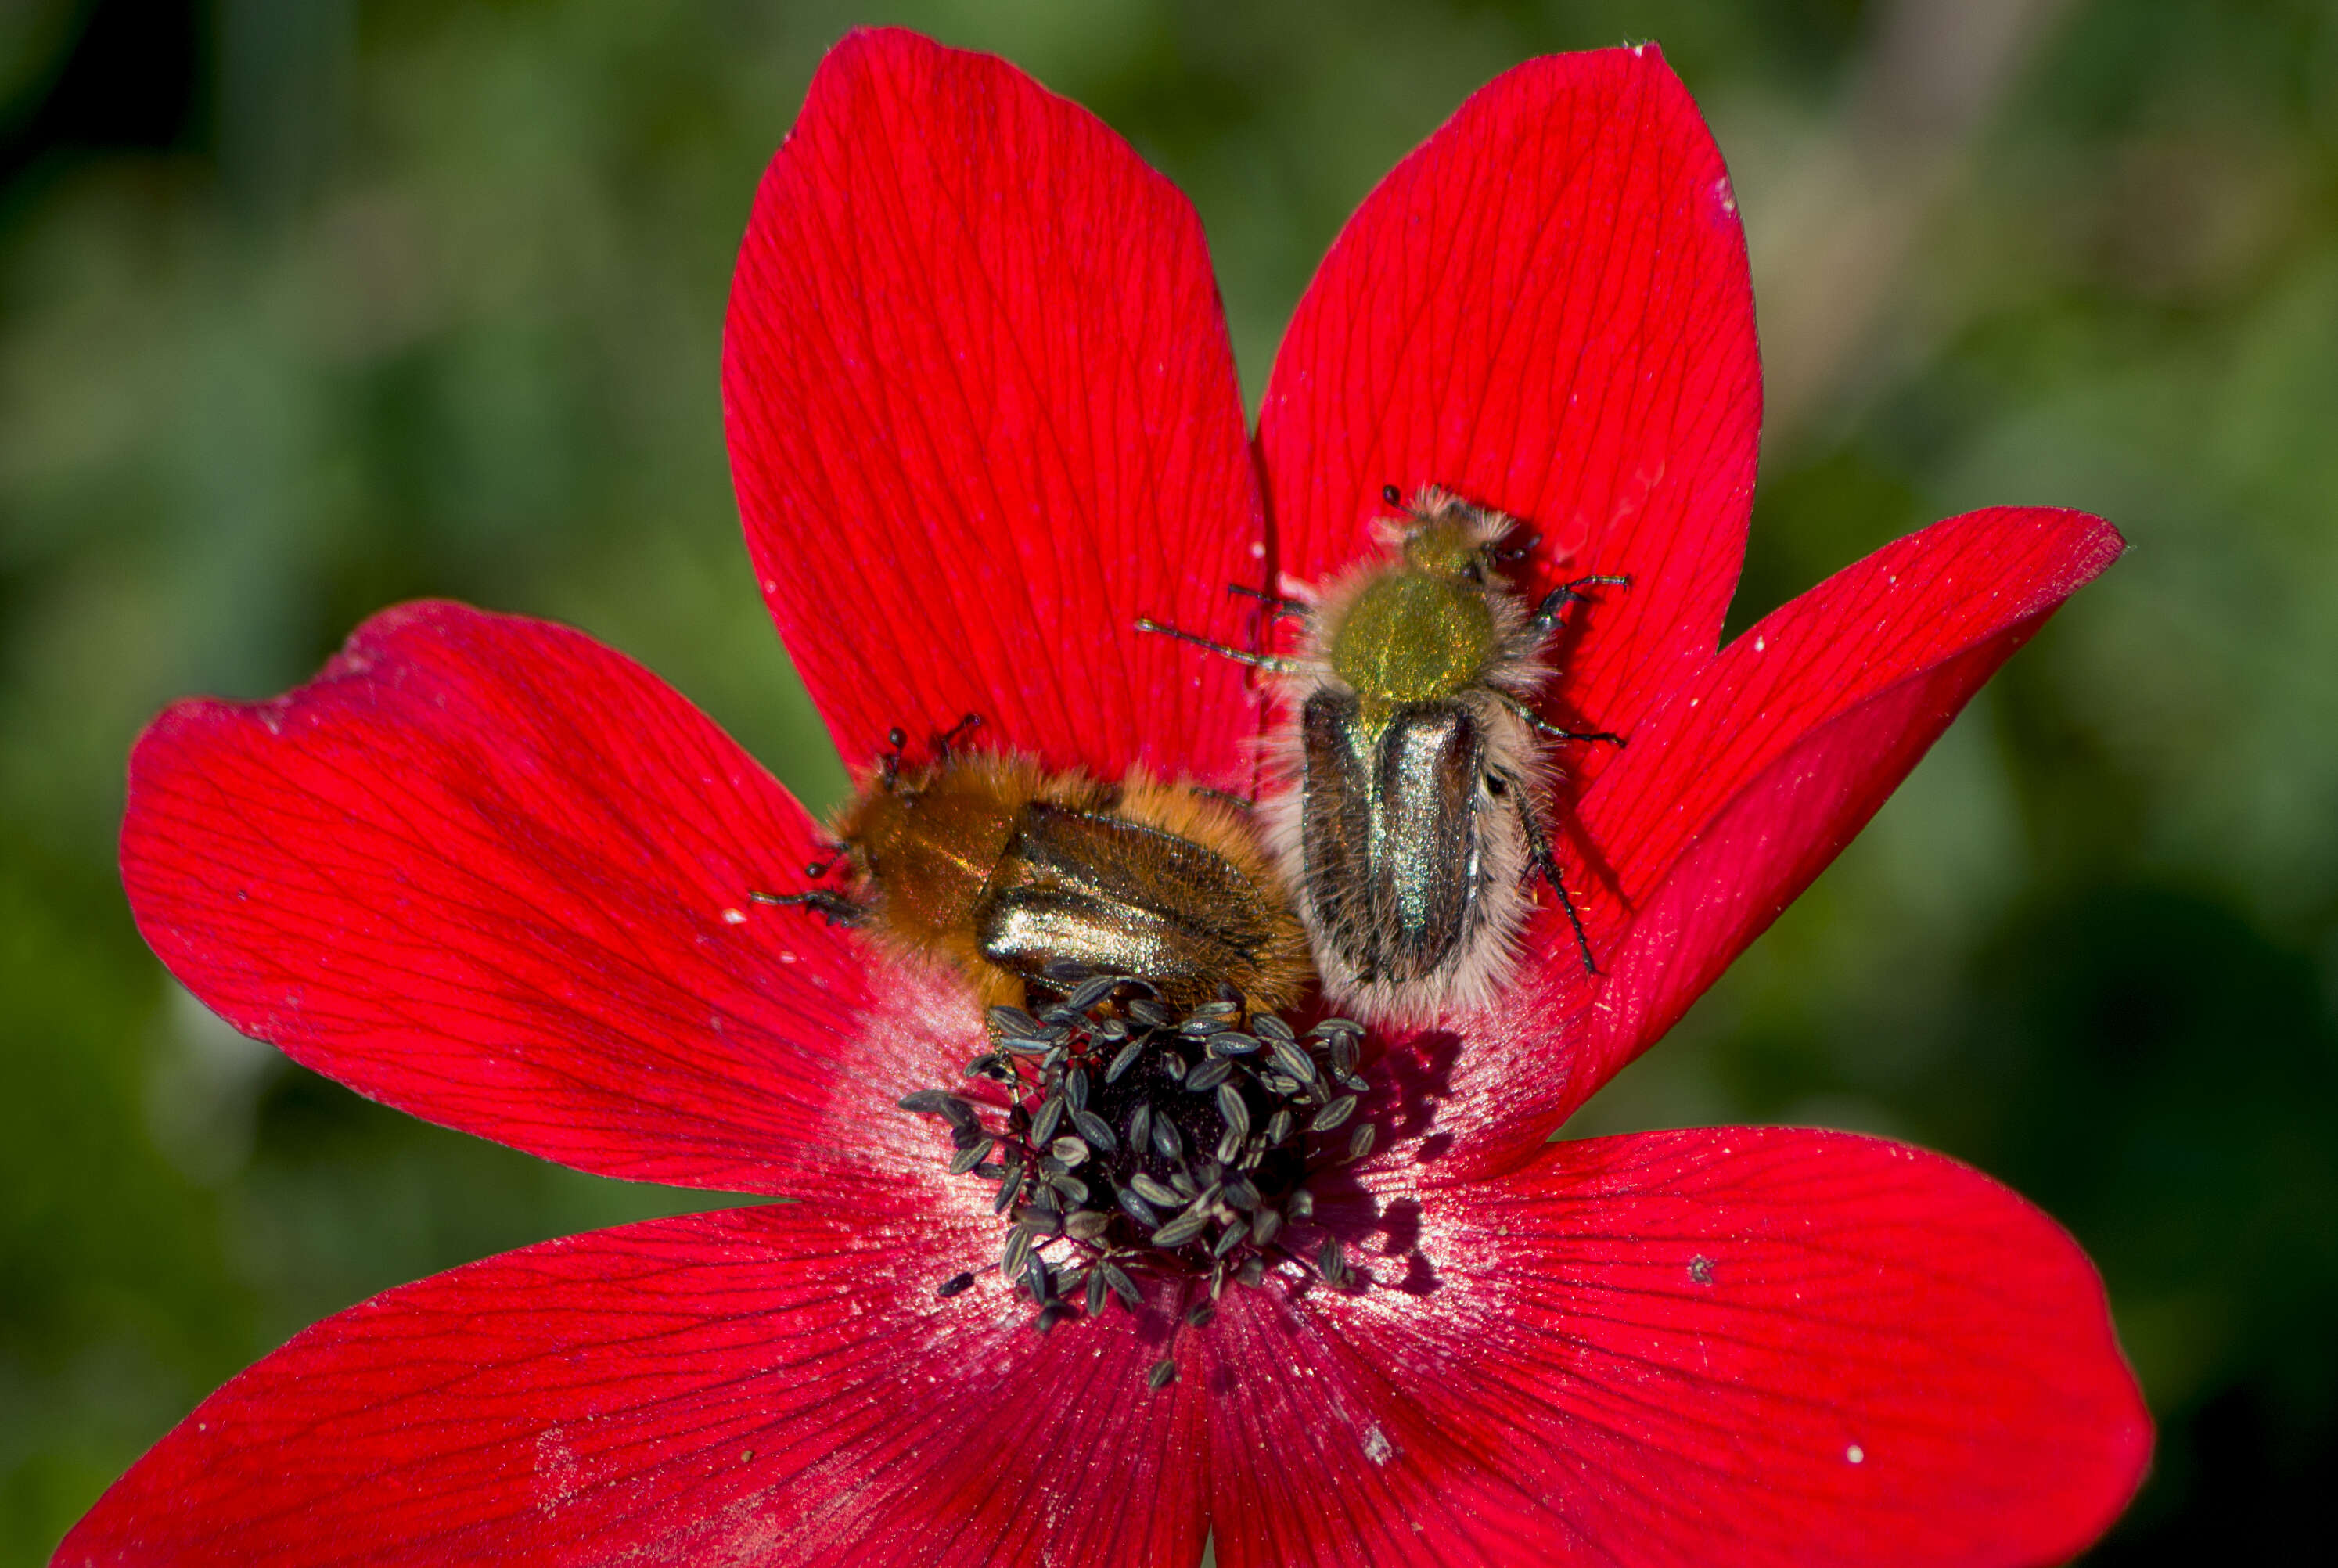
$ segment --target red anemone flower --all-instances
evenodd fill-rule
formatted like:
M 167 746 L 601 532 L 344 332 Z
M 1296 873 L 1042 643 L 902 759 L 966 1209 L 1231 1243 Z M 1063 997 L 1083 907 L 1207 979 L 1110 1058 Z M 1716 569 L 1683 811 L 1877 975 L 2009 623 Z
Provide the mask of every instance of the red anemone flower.
M 2063 1230 L 2012 1193 L 1946 1158 L 1861 1136 L 1747 1127 L 1548 1143 L 1565 1116 L 1663 1032 L 1871 814 L 1977 687 L 2121 546 L 2107 524 L 2066 511 L 1995 509 L 1940 523 L 1849 568 L 1715 652 L 1748 522 L 1760 391 L 1744 248 L 1726 173 L 1694 104 L 1653 47 L 1530 61 L 1483 89 L 1365 201 L 1303 298 L 1250 441 L 1196 216 L 1102 123 L 998 62 L 890 32 L 855 34 L 830 54 L 759 194 L 737 276 L 724 360 L 730 436 L 751 552 L 777 623 L 848 760 L 972 710 L 989 742 L 1112 779 L 1135 767 L 1246 789 L 1268 713 L 1242 670 L 1132 629 L 1143 613 L 1234 640 L 1247 630 L 1229 582 L 1322 581 L 1366 549 L 1382 485 L 1443 485 L 1541 530 L 1530 588 L 1569 570 L 1630 574 L 1568 645 L 1550 710 L 1629 734 L 1628 750 L 1575 755 L 1561 837 L 1604 976 L 1587 975 L 1547 898 L 1515 988 L 1490 1010 L 1373 1044 L 1381 1143 L 1316 1218 L 1347 1242 L 1359 1288 L 1229 1287 L 1207 1328 L 1178 1329 L 1159 1301 L 1038 1332 L 995 1272 L 948 1300 L 936 1283 L 997 1255 L 987 1188 L 941 1170 L 936 1125 L 894 1108 L 903 1091 L 952 1082 L 984 1034 L 964 986 L 749 894 L 798 885 L 820 831 L 753 760 L 654 677 L 573 631 L 441 603 L 382 613 L 310 684 L 274 702 L 175 706 L 134 752 L 122 867 L 140 927 L 175 975 L 232 1024 L 363 1093 L 428 1119 L 601 1174 L 795 1199 L 546 1242 L 394 1290 L 315 1326 L 214 1394 L 112 1489 L 60 1548 L 61 1563 L 2040 1563 L 2076 1553 L 2117 1515 L 2146 1465 L 2151 1433 L 2091 1266 Z

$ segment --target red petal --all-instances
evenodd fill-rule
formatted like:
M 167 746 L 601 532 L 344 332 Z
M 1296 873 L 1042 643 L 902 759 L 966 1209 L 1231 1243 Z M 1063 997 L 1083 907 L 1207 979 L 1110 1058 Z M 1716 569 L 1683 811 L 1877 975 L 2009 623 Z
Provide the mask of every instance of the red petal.
M 1759 439 L 1760 383 L 1744 241 L 1723 162 L 1692 100 L 1654 46 L 1534 59 L 1486 86 L 1375 190 L 1346 227 L 1306 294 L 1280 353 L 1262 411 L 1259 437 L 1283 570 L 1302 580 L 1322 580 L 1370 547 L 1367 521 L 1384 514 L 1381 487 L 1438 484 L 1524 518 L 1544 536 L 1528 586 L 1537 592 L 1572 574 L 1629 573 L 1633 584 L 1578 609 L 1554 710 L 1606 730 L 1634 730 L 1647 702 L 1711 658 L 1741 561 Z M 1580 771 L 1605 765 L 1586 752 Z
M 780 629 L 849 762 L 870 757 L 897 723 L 916 735 L 977 711 L 996 737 L 1058 768 L 1079 764 L 1115 778 L 1137 761 L 1222 782 L 1248 777 L 1257 715 L 1235 668 L 1133 629 L 1141 614 L 1227 637 L 1245 634 L 1228 583 L 1262 581 L 1262 528 L 1228 342 L 1198 220 L 1183 196 L 1096 119 L 993 57 L 947 50 L 903 31 L 856 32 L 830 54 L 760 191 L 736 277 L 725 345 L 725 398 L 735 477 L 760 582 Z
M 823 1167 L 833 1158 L 820 1118 L 841 1055 L 861 1052 L 862 962 L 843 936 L 800 911 L 755 906 L 750 890 L 798 887 L 816 836 L 799 805 L 710 720 L 641 667 L 572 630 L 447 603 L 396 608 L 368 622 L 316 681 L 272 702 L 182 702 L 155 721 L 133 752 L 122 852 L 123 880 L 142 934 L 176 976 L 232 1024 L 367 1094 L 437 1122 L 603 1174 L 734 1190 L 771 1191 L 791 1167 Z
M 2151 1447 L 2149 1419 L 2114 1338 L 2098 1278 L 2067 1234 L 2016 1195 L 1953 1161 L 1877 1140 L 1807 1131 L 1744 1128 L 1652 1134 L 1561 1145 L 1508 1181 L 1437 1186 L 1387 1202 L 1379 1229 L 1400 1243 L 1359 1259 L 1383 1282 L 1350 1299 L 1314 1291 L 1286 1306 L 1245 1293 L 1211 1331 L 1240 1388 L 1212 1426 L 1212 1519 L 1225 1567 L 1411 1562 L 1583 1564 L 2027 1564 L 2065 1561 L 2107 1528 L 2139 1483 Z
M 1586 985 L 1564 917 L 1545 907 L 1529 938 L 1545 957 L 1511 998 L 1467 1027 L 1471 1043 L 1456 1065 L 1439 1117 L 1446 1132 L 1468 1130 L 1481 1167 L 1529 1155 L 1556 1124 L 1664 1033 L 1862 828 L 1978 689 L 2069 595 L 2116 559 L 2124 544 L 2111 525 L 2080 513 L 2000 507 L 1947 520 L 1885 547 L 1781 608 L 1742 635 L 1632 733 L 1630 745 L 1562 824 L 1559 854 L 1606 979 Z
M 1773 612 L 1738 639 L 1684 694 L 1677 695 L 1580 805 L 1582 831 L 1615 868 L 1625 908 L 1594 885 L 1587 917 L 1610 936 L 1604 984 L 1576 1088 L 1578 1102 L 1664 1033 L 1862 828 L 1981 685 L 2077 591 L 2116 560 L 2125 543 L 2111 524 L 2080 513 L 2038 508 L 1993 508 L 1947 520 L 1883 548 Z
M 706 1564 L 1130 1563 L 1191 1567 L 1203 1550 L 1198 1393 L 1146 1394 L 1144 1369 L 1157 1355 L 1123 1313 L 1039 1336 L 993 1275 L 956 1300 L 935 1299 L 938 1279 L 989 1256 L 998 1234 L 987 1214 L 945 1226 L 868 1186 L 809 1202 L 663 1220 L 534 1246 L 395 1290 L 313 1327 L 217 1392 L 118 1482 L 59 1548 L 58 1564 L 217 1563 L 275 1568 L 465 1563 Z

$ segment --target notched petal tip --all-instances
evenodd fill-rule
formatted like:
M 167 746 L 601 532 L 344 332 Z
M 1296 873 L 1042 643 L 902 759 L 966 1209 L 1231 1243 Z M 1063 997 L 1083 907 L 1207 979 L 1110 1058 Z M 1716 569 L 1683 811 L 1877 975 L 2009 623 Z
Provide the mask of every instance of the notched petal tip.
M 801 808 L 709 720 L 645 670 L 569 628 L 427 602 L 389 610 L 361 627 L 314 682 L 266 702 L 180 702 L 152 722 L 133 751 L 120 853 L 124 887 L 141 932 L 175 976 L 232 1024 L 361 1092 L 435 1121 L 602 1173 L 736 1190 L 765 1190 L 791 1163 L 824 1164 L 825 1067 L 858 1036 L 853 1004 L 863 966 L 841 933 L 751 916 L 752 890 L 798 878 L 816 836 Z
M 2038 526 L 2051 533 L 2066 534 L 2069 539 L 2063 575 L 2068 585 L 2061 590 L 2064 598 L 2095 578 L 2127 552 L 2130 542 L 2115 524 L 2097 515 L 2071 509 L 2051 508 L 1998 508 L 1995 512 L 2034 516 Z

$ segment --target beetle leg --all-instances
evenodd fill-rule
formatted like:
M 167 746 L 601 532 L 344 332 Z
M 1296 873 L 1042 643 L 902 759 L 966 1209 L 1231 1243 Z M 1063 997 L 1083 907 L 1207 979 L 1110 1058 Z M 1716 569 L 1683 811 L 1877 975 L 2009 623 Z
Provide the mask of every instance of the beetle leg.
M 866 906 L 840 893 L 831 890 L 818 889 L 801 893 L 780 895 L 751 890 L 748 896 L 752 902 L 779 906 L 800 906 L 811 909 L 822 915 L 830 926 L 858 926 L 864 923 L 869 912 Z
M 1600 975 L 1582 920 L 1562 880 L 1549 841 L 1534 810 L 1531 798 L 1521 780 L 1505 772 L 1488 775 L 1498 792 L 1508 795 L 1518 813 L 1528 842 L 1529 853 L 1534 865 L 1557 895 L 1572 928 L 1586 970 L 1593 975 Z
M 1495 695 L 1520 719 L 1545 737 L 1555 740 L 1588 742 L 1604 742 L 1622 747 L 1627 743 L 1623 736 L 1610 732 L 1572 731 L 1551 723 L 1511 694 L 1494 688 Z
M 1632 580 L 1626 575 L 1588 575 L 1576 579 L 1554 588 L 1545 596 L 1528 620 L 1528 628 L 1538 635 L 1546 635 L 1557 627 L 1559 616 L 1569 603 L 1587 601 L 1589 597 L 1579 591 L 1586 586 L 1598 584 L 1629 587 Z
M 1311 612 L 1311 606 L 1304 601 L 1277 595 L 1241 583 L 1228 583 L 1229 593 L 1254 598 L 1267 606 L 1272 613 L 1279 618 L 1303 618 Z

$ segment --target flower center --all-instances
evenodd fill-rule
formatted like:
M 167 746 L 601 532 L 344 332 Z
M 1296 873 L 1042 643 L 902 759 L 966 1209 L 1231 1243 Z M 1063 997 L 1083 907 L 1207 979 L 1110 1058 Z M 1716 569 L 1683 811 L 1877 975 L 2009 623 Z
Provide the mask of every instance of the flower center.
M 1312 1215 L 1309 1177 L 1333 1161 L 1359 1159 L 1373 1146 L 1374 1127 L 1355 1118 L 1365 1081 L 1357 1074 L 1359 1024 L 1329 1018 L 1300 1035 L 1278 1014 L 1248 1012 L 1233 994 L 1179 1014 L 1141 979 L 1085 973 L 1053 976 L 1069 994 L 1039 1014 L 1001 1006 L 987 1014 L 993 1046 L 965 1070 L 1006 1090 L 1005 1106 L 983 1105 L 934 1088 L 901 1099 L 902 1109 L 942 1117 L 952 1128 L 952 1172 L 977 1176 L 994 1186 L 993 1209 L 1007 1223 L 998 1271 L 1036 1304 L 1042 1330 L 1078 1311 L 1100 1317 L 1115 1295 L 1134 1310 L 1144 1275 L 1206 1278 L 1213 1298 L 1229 1279 L 1255 1286 L 1278 1262 L 1296 1260 L 1338 1289 L 1353 1280 L 1335 1240 L 1303 1259 L 1286 1244 L 1285 1226 Z M 952 1297 L 973 1284 L 970 1271 L 943 1282 L 939 1294 Z

